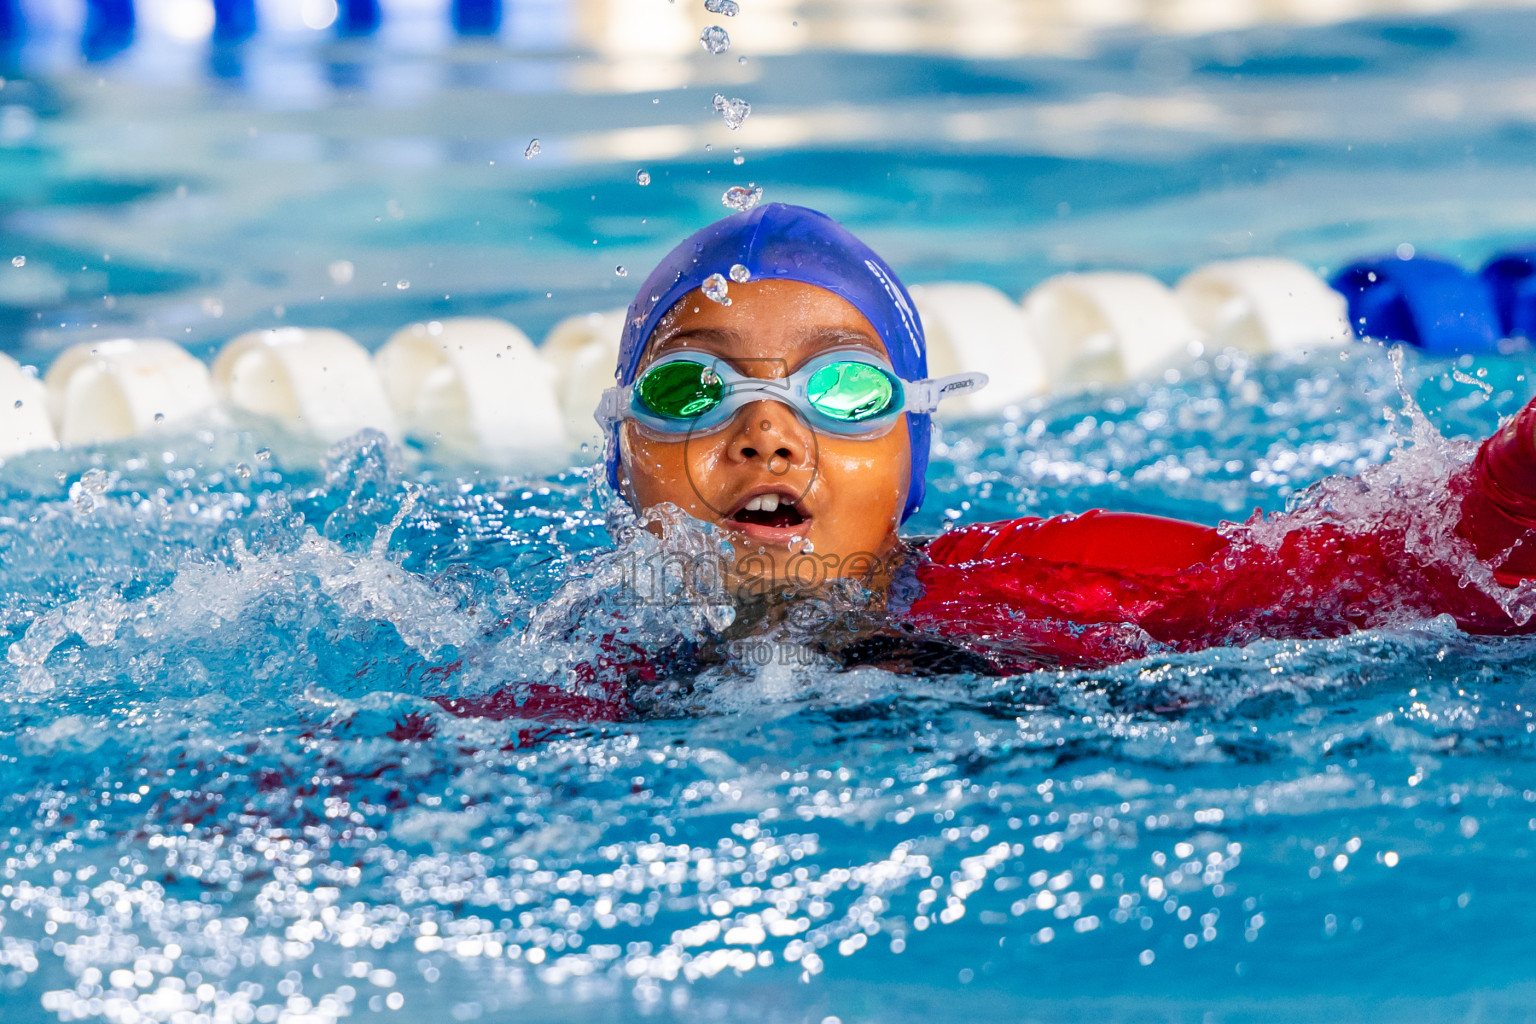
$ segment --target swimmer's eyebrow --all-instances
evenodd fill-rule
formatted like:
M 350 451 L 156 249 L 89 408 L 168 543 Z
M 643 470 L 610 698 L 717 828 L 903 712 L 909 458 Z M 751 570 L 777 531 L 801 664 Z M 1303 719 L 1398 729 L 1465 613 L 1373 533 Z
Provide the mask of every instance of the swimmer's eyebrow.
M 854 328 L 822 328 L 807 333 L 800 338 L 800 344 L 823 348 L 839 345 L 845 345 L 850 342 L 861 342 L 878 352 L 883 346 L 871 333 Z
M 691 343 L 705 350 L 711 350 L 731 364 L 737 371 L 753 375 L 751 366 L 758 358 L 743 353 L 748 347 L 746 340 L 739 332 L 728 328 L 708 327 L 694 327 L 681 329 L 661 337 L 651 348 L 647 364 L 680 343 Z M 883 345 L 871 333 L 855 328 L 831 327 L 827 328 L 813 328 L 798 339 L 798 343 L 807 353 L 802 362 L 829 348 L 857 343 L 857 347 L 866 348 L 878 354 L 884 354 Z M 787 368 L 791 373 L 798 365 Z
M 726 328 L 697 327 L 686 328 L 664 335 L 655 343 L 654 348 L 659 350 L 680 340 L 708 342 L 723 346 L 740 345 L 744 343 L 741 335 L 737 332 Z

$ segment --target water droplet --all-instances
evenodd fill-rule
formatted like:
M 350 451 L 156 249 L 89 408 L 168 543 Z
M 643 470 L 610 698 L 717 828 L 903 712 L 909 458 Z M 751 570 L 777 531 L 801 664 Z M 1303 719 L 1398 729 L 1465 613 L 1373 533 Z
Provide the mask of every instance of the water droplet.
M 240 479 L 247 480 L 251 478 L 251 468 L 246 462 L 239 462 L 234 468 L 235 475 Z
M 647 171 L 642 169 L 637 172 L 635 179 L 638 185 L 643 186 L 648 186 L 651 182 L 651 175 Z
M 541 144 L 539 138 L 534 138 L 529 143 L 526 148 L 524 153 L 525 159 L 531 159 L 541 152 Z
M 397 290 L 406 290 L 410 288 L 410 282 L 404 279 L 397 281 L 396 286 Z
M 709 52 L 716 55 L 726 52 L 730 45 L 730 38 L 725 29 L 719 26 L 707 26 L 700 35 L 700 44 Z
M 164 412 L 156 412 L 153 417 L 154 422 L 159 423 L 163 423 L 166 419 Z
M 1396 254 L 1399 259 L 1405 261 L 1413 259 L 1416 251 L 1415 247 L 1410 243 L 1405 242 L 1400 244 L 1396 248 Z
M 733 164 L 740 167 L 744 162 L 744 156 L 738 155 L 733 158 Z
M 737 283 L 747 283 L 751 278 L 750 270 L 745 266 L 739 263 L 734 265 L 730 268 L 729 275 L 730 280 Z
M 740 8 L 736 0 L 705 0 L 704 5 L 706 11 L 727 17 L 735 17 L 739 12 Z
M 19 268 L 24 266 L 26 262 L 26 256 L 19 255 L 12 258 L 11 263 L 13 267 Z
M 18 409 L 23 407 L 23 401 L 19 399 L 14 402 L 14 408 Z
M 728 296 L 728 283 L 723 275 L 716 273 L 706 278 L 701 287 L 702 291 L 706 298 L 725 306 L 731 305 L 732 301 Z
M 727 99 L 723 94 L 716 93 L 713 98 L 712 105 L 714 110 L 721 114 L 728 129 L 733 130 L 738 130 L 750 114 L 751 110 L 750 104 L 745 100 L 738 98 Z
M 731 186 L 722 196 L 722 205 L 741 212 L 749 211 L 759 203 L 763 195 L 763 189 L 750 182 L 748 186 Z
M 615 275 L 622 278 L 627 276 L 628 272 L 626 267 L 622 265 L 617 265 L 615 268 Z
M 263 447 L 256 450 L 255 456 L 258 461 L 267 461 L 271 459 L 272 455 L 271 448 Z

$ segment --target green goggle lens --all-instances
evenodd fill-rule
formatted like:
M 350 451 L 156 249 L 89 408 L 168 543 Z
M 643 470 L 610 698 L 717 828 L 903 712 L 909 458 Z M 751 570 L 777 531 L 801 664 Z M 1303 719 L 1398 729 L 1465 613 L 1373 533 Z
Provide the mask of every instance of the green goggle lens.
M 636 393 L 647 408 L 663 417 L 683 419 L 700 415 L 716 407 L 724 397 L 725 387 L 718 375 L 709 367 L 690 361 L 678 361 L 659 366 L 645 373 L 636 384 Z
M 807 397 L 813 407 L 826 416 L 845 422 L 858 422 L 884 413 L 890 409 L 894 398 L 894 389 L 888 376 L 877 367 L 865 363 L 849 361 L 831 364 L 816 371 L 807 383 Z

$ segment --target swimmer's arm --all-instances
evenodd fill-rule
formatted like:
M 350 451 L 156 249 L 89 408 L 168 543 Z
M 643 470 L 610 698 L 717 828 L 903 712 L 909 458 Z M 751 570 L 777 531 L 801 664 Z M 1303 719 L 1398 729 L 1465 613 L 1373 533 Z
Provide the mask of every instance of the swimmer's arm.
M 1455 483 L 1464 491 L 1462 515 L 1456 532 L 1473 543 L 1479 558 L 1495 564 L 1497 578 L 1506 585 L 1513 585 L 1522 579 L 1536 578 L 1536 400 L 1532 401 L 1482 444 L 1475 462 Z
M 1084 513 L 1043 518 L 1026 518 L 959 528 L 932 540 L 924 550 L 932 562 L 949 565 L 1011 557 L 1038 558 L 1133 574 L 1173 574 L 1207 562 L 1226 548 L 1226 541 L 1212 528 L 1178 520 L 1148 515 L 1095 510 Z
M 1463 584 L 1461 568 L 1449 562 L 1424 565 L 1396 530 L 1356 530 L 1329 522 L 1287 530 L 1280 546 L 1236 545 L 1212 528 L 1157 517 L 1095 511 L 1083 515 L 1022 519 L 960 528 L 933 540 L 925 550 L 932 567 L 920 575 L 928 591 L 913 611 L 928 611 L 962 629 L 971 618 L 1003 613 L 1086 622 L 1132 621 L 1160 640 L 1186 646 L 1239 642 L 1258 636 L 1328 636 L 1408 615 L 1450 614 L 1468 631 L 1500 633 L 1522 629 L 1491 596 Z M 1465 496 L 1457 529 L 1506 586 L 1536 575 L 1536 405 L 1535 401 L 1483 445 L 1476 461 L 1451 483 Z M 1005 621 L 979 623 L 991 634 L 1009 631 Z
M 1137 574 L 1172 574 L 1208 563 L 1228 550 L 1227 540 L 1211 527 L 1154 516 L 1096 510 L 1079 515 L 1021 519 L 962 527 L 932 540 L 925 549 L 931 561 L 949 566 L 1008 557 L 1029 557 Z M 1536 403 L 1535 399 L 1483 444 L 1475 462 L 1453 484 L 1464 493 L 1462 515 L 1456 532 L 1473 543 L 1479 557 L 1495 566 L 1499 580 L 1506 585 L 1536 577 Z

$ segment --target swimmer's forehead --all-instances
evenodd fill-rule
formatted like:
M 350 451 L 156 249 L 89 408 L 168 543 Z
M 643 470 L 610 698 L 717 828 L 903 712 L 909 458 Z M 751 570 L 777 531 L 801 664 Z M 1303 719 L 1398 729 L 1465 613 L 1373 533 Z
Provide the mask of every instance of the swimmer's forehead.
M 832 348 L 863 348 L 888 360 L 889 355 L 879 335 L 855 306 L 830 291 L 800 282 L 769 280 L 729 285 L 730 306 L 709 299 L 699 289 L 688 293 L 657 323 L 640 368 L 662 356 L 680 350 L 696 350 L 723 358 L 741 372 L 757 376 L 784 376 L 818 354 Z

